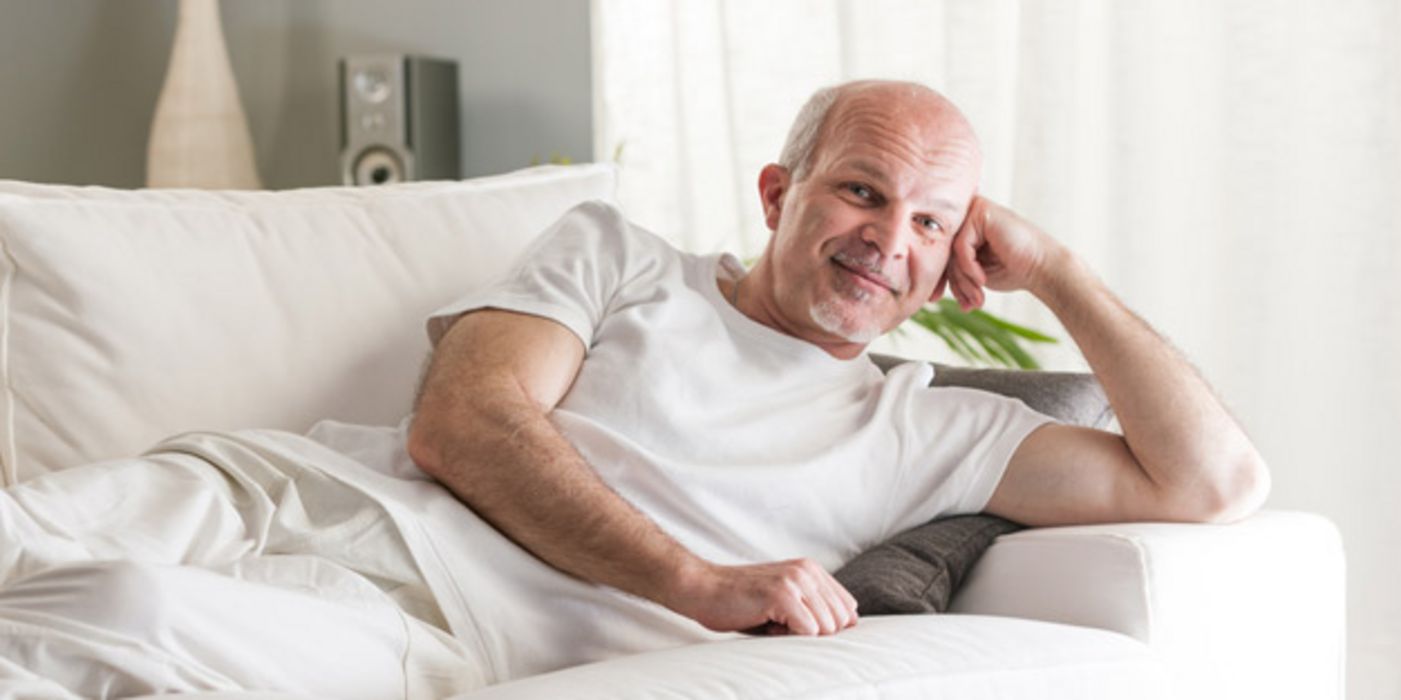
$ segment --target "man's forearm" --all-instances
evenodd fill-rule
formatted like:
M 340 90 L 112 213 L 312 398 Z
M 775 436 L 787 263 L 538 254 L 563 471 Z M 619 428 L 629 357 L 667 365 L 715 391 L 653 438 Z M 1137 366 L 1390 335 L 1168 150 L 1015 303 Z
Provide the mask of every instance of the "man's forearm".
M 432 459 L 422 459 L 420 463 L 433 463 L 431 474 L 500 531 L 544 561 L 565 572 L 586 580 L 606 584 L 673 608 L 670 593 L 683 587 L 687 578 L 706 565 L 608 487 L 538 408 L 522 397 L 518 400 L 495 398 L 489 405 L 464 408 L 451 426 L 415 426 L 434 435 L 424 441 L 434 443 Z M 479 386 L 483 394 L 501 398 L 516 390 L 503 382 L 503 386 Z
M 1170 345 L 1134 314 L 1069 251 L 1061 248 L 1048 261 L 1045 276 L 1030 290 L 1055 313 L 1085 356 L 1104 389 L 1119 419 L 1128 448 L 1154 483 L 1171 492 L 1212 495 L 1232 503 L 1235 510 L 1254 510 L 1267 489 L 1268 475 L 1254 446 L 1196 371 Z

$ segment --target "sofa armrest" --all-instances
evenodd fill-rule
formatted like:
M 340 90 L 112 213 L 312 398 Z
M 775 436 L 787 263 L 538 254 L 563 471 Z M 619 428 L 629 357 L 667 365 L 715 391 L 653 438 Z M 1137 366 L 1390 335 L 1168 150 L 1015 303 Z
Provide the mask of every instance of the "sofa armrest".
M 1321 516 L 1297 512 L 1265 511 L 1232 525 L 1141 523 L 1031 529 L 1002 536 L 988 549 L 951 603 L 951 612 L 1013 616 L 1111 630 L 1139 639 L 1159 654 L 1173 675 L 1178 698 L 1342 698 L 1345 643 L 1344 556 L 1337 527 Z

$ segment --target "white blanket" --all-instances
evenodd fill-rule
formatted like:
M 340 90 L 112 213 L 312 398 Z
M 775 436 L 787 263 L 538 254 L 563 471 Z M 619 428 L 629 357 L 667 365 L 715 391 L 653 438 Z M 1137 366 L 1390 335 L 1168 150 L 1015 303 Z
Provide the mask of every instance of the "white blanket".
M 327 423 L 314 428 L 309 438 L 278 431 L 185 434 L 166 441 L 139 458 L 112 461 L 46 475 L 0 492 L 0 597 L 23 579 L 75 563 L 118 559 L 199 567 L 239 579 L 332 595 L 347 587 L 344 575 L 327 576 L 325 571 L 351 572 L 412 618 L 415 626 L 449 631 L 462 666 L 453 677 L 417 681 L 423 695 L 443 694 L 613 656 L 719 637 L 655 604 L 566 576 L 530 556 L 413 468 L 403 451 L 402 430 Z M 44 633 L 31 625 L 20 633 L 0 626 L 0 678 L 6 678 L 4 657 L 33 651 L 32 635 Z M 414 673 L 414 659 L 407 659 L 406 673 Z

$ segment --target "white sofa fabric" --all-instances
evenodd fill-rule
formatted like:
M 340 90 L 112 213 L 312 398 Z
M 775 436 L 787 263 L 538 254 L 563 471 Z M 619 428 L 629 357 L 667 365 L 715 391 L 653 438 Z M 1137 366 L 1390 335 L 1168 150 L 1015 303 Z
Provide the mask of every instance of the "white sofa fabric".
M 6 484 L 46 471 L 137 453 L 172 433 L 198 428 L 279 427 L 301 432 L 323 417 L 377 425 L 396 422 L 408 412 L 419 368 L 429 349 L 422 323 L 430 311 L 503 273 L 533 236 L 578 201 L 613 196 L 613 169 L 600 165 L 574 168 L 547 167 L 507 176 L 456 183 L 421 183 L 385 188 L 322 188 L 279 192 L 129 191 L 0 181 L 0 471 Z
M 717 699 L 897 698 L 962 700 L 968 698 L 1024 698 L 1080 700 L 1168 699 L 1169 679 L 1159 660 L 1146 648 L 1125 637 L 1098 630 L 1012 618 L 965 615 L 938 616 L 888 616 L 863 619 L 857 626 L 830 638 L 796 637 L 736 640 L 642 654 L 505 683 L 459 697 L 463 700 L 525 700 L 535 698 L 605 699 L 623 697 L 687 697 Z
M 1175 698 L 1342 698 L 1345 653 L 1344 554 L 1340 533 L 1332 523 L 1314 514 L 1265 510 L 1240 523 L 1221 525 L 1138 523 L 1034 529 L 1003 536 L 983 556 L 952 603 L 950 612 L 1014 616 L 1110 630 L 1132 637 L 1152 648 L 1169 669 Z
M 475 181 L 266 193 L 113 190 L 0 181 L 0 473 L 7 484 L 50 470 L 139 452 L 167 435 L 191 429 L 270 427 L 300 432 L 322 417 L 389 426 L 406 414 L 427 347 L 421 319 L 428 311 L 501 274 L 532 236 L 575 202 L 612 196 L 614 173 L 609 166 L 544 167 Z M 1342 698 L 1342 549 L 1335 527 L 1309 514 L 1267 512 L 1232 526 L 1126 524 L 1022 531 L 998 539 L 973 571 L 948 616 L 871 617 L 836 637 L 743 639 L 620 658 L 486 688 L 467 697 L 1004 698 Z

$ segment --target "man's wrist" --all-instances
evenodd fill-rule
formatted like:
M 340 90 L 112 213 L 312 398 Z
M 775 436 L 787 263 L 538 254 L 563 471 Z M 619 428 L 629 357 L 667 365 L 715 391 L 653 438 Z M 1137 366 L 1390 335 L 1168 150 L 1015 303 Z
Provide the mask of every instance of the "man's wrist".
M 1053 310 L 1057 308 L 1086 284 L 1092 282 L 1096 279 L 1093 274 L 1067 246 L 1056 243 L 1046 255 L 1037 275 L 1027 287 L 1028 291 Z
M 651 597 L 654 601 L 678 613 L 686 615 L 689 608 L 699 599 L 704 597 L 704 593 L 714 580 L 717 566 L 693 554 L 688 554 L 677 566 L 667 567 L 657 582 L 657 589 Z

